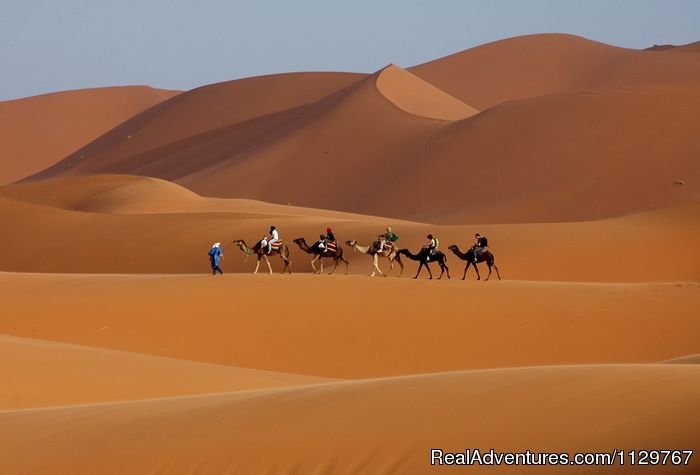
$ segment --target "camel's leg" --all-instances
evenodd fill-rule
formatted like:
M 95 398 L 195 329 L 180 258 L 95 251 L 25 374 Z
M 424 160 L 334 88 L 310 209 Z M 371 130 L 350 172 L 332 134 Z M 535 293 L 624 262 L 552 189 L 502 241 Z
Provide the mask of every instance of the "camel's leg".
M 438 278 L 438 280 L 442 280 L 441 279 L 445 271 L 445 265 L 443 261 L 438 261 L 439 267 L 440 265 L 440 270 L 441 270 L 440 274 Z
M 449 268 L 445 262 L 444 261 L 440 263 L 443 269 L 444 270 L 442 271 L 447 273 L 447 278 L 449 279 L 451 278 L 449 270 Z M 442 274 L 441 272 L 441 276 L 442 278 Z
M 338 256 L 333 258 L 334 266 L 330 273 L 327 275 L 332 275 L 336 270 L 338 266 L 339 260 Z
M 432 281 L 433 277 L 432 272 L 430 268 L 429 263 L 426 263 L 425 266 L 429 274 L 430 281 L 431 279 Z
M 489 271 L 487 276 L 485 280 L 486 281 L 488 281 L 492 273 L 491 265 L 488 265 L 488 271 Z
M 286 257 L 284 255 L 280 254 L 280 256 L 284 263 L 284 266 L 281 272 L 281 274 L 283 274 L 288 271 L 289 274 L 291 274 L 291 260 L 290 260 Z
M 264 255 L 264 258 L 269 270 L 269 274 L 272 275 L 273 272 L 271 266 L 270 262 L 267 256 L 268 255 Z
M 259 267 L 260 263 L 260 259 L 259 257 L 256 263 L 256 266 L 254 271 L 253 274 L 257 274 Z
M 395 259 L 397 263 L 398 263 L 400 268 L 400 272 L 399 277 L 401 277 L 404 269 L 404 265 L 400 257 L 401 256 L 397 254 Z
M 318 256 L 315 256 L 313 260 L 311 261 L 311 265 L 314 273 L 317 273 L 317 270 L 314 263 L 318 258 Z
M 498 279 L 498 280 L 502 280 L 501 279 L 500 273 L 498 267 L 494 264 L 493 266 L 497 273 Z
M 417 279 L 420 272 L 422 268 L 423 264 L 424 263 L 420 262 L 419 267 L 417 273 L 414 277 L 414 279 Z
M 323 273 L 323 258 L 318 259 L 320 260 L 320 273 Z
M 463 276 L 462 280 L 465 280 L 468 268 L 470 267 L 471 263 L 472 262 L 467 261 L 467 265 L 465 267 Z
M 473 264 L 474 267 L 477 274 L 477 280 L 480 280 L 480 275 L 478 267 L 476 264 Z
M 375 270 L 373 271 L 372 276 L 376 275 L 375 274 L 375 271 L 379 273 L 381 275 L 385 277 L 386 277 L 386 273 L 385 275 L 381 270 L 378 265 L 378 257 L 376 253 L 374 256 L 373 263 L 373 265 Z

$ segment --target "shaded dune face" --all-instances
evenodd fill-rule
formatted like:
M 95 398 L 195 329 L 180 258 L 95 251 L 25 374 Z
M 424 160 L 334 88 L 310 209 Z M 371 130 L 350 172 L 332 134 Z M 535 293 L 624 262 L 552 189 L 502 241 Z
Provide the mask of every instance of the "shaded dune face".
M 319 99 L 360 79 L 366 75 L 345 73 L 292 73 L 258 77 L 220 83 L 194 89 L 132 118 L 128 121 L 67 157 L 60 169 L 63 174 L 79 173 L 82 168 L 133 174 L 133 164 L 119 165 L 120 161 L 129 156 L 139 157 L 150 151 L 165 147 L 164 152 L 172 152 L 165 146 L 179 143 L 200 135 L 208 136 L 232 126 L 303 105 Z M 82 161 L 88 163 L 86 168 Z
M 53 164 L 133 116 L 176 95 L 180 91 L 169 91 L 137 86 L 126 86 L 68 91 L 9 101 L 0 102 L 0 183 L 9 183 L 35 173 Z

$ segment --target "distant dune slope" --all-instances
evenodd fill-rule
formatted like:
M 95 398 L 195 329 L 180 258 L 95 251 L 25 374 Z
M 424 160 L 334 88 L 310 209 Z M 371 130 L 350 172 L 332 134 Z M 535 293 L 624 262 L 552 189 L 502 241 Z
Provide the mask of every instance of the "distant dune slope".
M 90 164 L 86 168 L 98 167 L 115 171 L 126 168 L 118 163 L 126 157 L 140 156 L 148 151 L 184 141 L 189 138 L 207 133 L 215 133 L 230 126 L 315 101 L 364 77 L 366 75 L 347 73 L 291 73 L 250 78 L 213 84 L 188 91 L 137 116 L 112 130 L 68 157 L 64 165 L 76 170 L 84 168 L 83 161 Z M 207 156 L 194 158 L 193 169 L 202 168 L 207 162 Z M 173 147 L 160 151 L 166 153 L 173 153 Z
M 178 94 L 178 91 L 168 91 L 136 86 L 76 90 L 49 94 L 9 101 L 0 102 L 0 184 L 14 181 L 37 172 L 53 164 L 134 115 Z
M 560 221 L 594 219 L 665 207 L 677 204 L 700 202 L 700 142 L 694 138 L 700 129 L 700 82 L 692 85 L 664 86 L 548 96 L 503 104 L 475 117 L 446 126 L 433 136 L 426 152 L 430 160 L 425 172 L 425 214 L 440 222 L 465 222 Z M 440 210 L 451 210 L 441 216 Z M 403 187 L 400 181 L 393 186 Z
M 566 34 L 538 34 L 511 38 L 479 46 L 411 68 L 411 72 L 470 105 L 482 110 L 506 101 L 551 94 L 578 92 L 599 89 L 648 85 L 671 84 L 679 82 L 696 81 L 700 74 L 700 62 L 692 55 L 671 55 L 621 48 Z
M 321 378 L 294 375 L 207 364 L 117 351 L 0 335 L 0 410 L 48 406 L 91 403 L 122 400 L 177 396 L 227 391 L 246 390 L 326 382 Z M 111 331 L 107 325 L 98 330 L 104 333 Z
M 446 373 L 257 392 L 91 406 L 0 413 L 1 465 L 11 472 L 32 474 L 53 471 L 65 473 L 220 473 L 230 471 L 241 473 L 443 473 L 446 467 L 430 467 L 430 449 L 459 452 L 470 448 L 484 451 L 568 453 L 572 458 L 576 452 L 607 452 L 657 447 L 694 449 L 700 436 L 700 420 L 695 409 L 700 395 L 700 368 L 696 365 L 610 365 Z M 488 467 L 488 473 L 584 473 L 587 467 L 554 465 L 530 467 L 502 465 Z M 653 466 L 654 473 L 695 473 L 700 463 L 694 453 L 684 468 L 669 464 Z M 640 473 L 628 458 L 624 466 L 597 467 L 597 473 Z

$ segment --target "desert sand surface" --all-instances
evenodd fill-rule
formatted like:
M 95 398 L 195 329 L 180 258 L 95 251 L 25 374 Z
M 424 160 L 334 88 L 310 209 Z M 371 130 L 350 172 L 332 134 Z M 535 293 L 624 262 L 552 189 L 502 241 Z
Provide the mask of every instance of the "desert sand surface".
M 696 283 L 672 284 L 616 284 L 506 281 L 480 282 L 414 280 L 406 278 L 371 279 L 365 276 L 263 275 L 158 275 L 85 275 L 0 273 L 4 314 L 0 320 L 0 334 L 57 341 L 246 368 L 333 378 L 362 378 L 469 369 L 558 364 L 619 363 L 651 363 L 699 352 L 700 285 Z M 31 299 L 36 290 L 41 289 L 42 299 Z
M 0 186 L 0 464 L 4 473 L 382 473 L 479 472 L 479 467 L 430 467 L 430 449 L 562 452 L 662 449 L 695 450 L 690 466 L 647 466 L 648 473 L 700 473 L 700 166 L 700 65 L 693 44 L 644 51 L 621 48 L 570 35 L 546 34 L 505 39 L 407 69 L 393 63 L 370 74 L 303 72 L 233 80 L 181 92 L 116 88 L 55 94 L 0 104 L 3 120 L 18 121 L 11 145 L 30 142 L 39 149 L 26 159 L 2 160 L 0 173 L 16 173 L 17 182 Z M 389 276 L 369 278 L 373 259 L 361 251 L 389 226 L 399 235 L 397 246 L 417 254 L 430 232 L 439 238 L 451 279 L 430 263 L 433 279 L 407 254 L 392 266 L 382 257 L 378 266 Z M 52 138 L 76 98 L 92 96 L 86 104 L 127 115 L 97 131 L 77 121 L 63 143 Z M 281 275 L 282 260 L 273 255 L 255 276 L 256 258 L 240 252 L 233 240 L 254 244 L 275 225 L 288 248 L 292 273 Z M 297 237 L 312 242 L 331 226 L 350 267 L 325 259 L 323 273 L 313 274 L 310 255 L 292 241 Z M 479 263 L 480 280 L 448 246 L 469 249 L 477 232 L 487 236 L 496 267 L 487 282 L 488 265 Z M 641 473 L 628 462 L 623 466 L 488 467 L 492 473 Z M 222 243 L 224 275 L 212 276 L 207 254 L 214 242 Z M 112 105 L 137 91 L 153 102 L 128 112 Z
M 571 450 L 611 452 L 621 447 L 693 447 L 700 436 L 694 410 L 700 397 L 700 368 L 696 365 L 610 365 L 549 367 L 444 373 L 410 377 L 379 379 L 252 392 L 51 409 L 0 412 L 3 466 L 15 472 L 34 473 L 51 470 L 87 473 L 222 472 L 353 473 L 426 473 L 446 471 L 445 467 L 429 467 L 430 448 L 462 452 L 466 445 L 484 450 L 567 452 Z M 639 473 L 639 466 L 589 467 L 487 467 L 495 473 L 577 473 Z M 698 466 L 696 460 L 688 467 L 656 466 L 653 473 L 694 473 Z M 40 435 L 51 440 L 36 457 L 36 439 Z M 452 467 L 455 472 L 474 467 Z
M 136 114 L 178 94 L 179 92 L 140 86 L 86 89 L 54 93 L 14 100 L 0 102 L 0 184 L 9 183 L 33 174 L 53 164 Z
M 40 340 L 0 335 L 0 410 L 50 406 L 74 405 L 110 401 L 160 398 L 196 394 L 248 390 L 275 387 L 310 384 L 325 382 L 323 378 L 278 373 L 172 359 Z M 111 329 L 106 326 L 99 330 L 107 333 Z

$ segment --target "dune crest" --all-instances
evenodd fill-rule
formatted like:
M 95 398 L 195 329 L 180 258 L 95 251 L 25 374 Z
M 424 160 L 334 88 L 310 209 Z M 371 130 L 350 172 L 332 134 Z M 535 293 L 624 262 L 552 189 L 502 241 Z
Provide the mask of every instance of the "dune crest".
M 330 381 L 322 378 L 223 366 L 63 343 L 0 335 L 0 410 L 168 397 L 219 392 L 228 392 L 295 385 L 314 384 Z M 104 335 L 110 332 L 111 327 L 103 326 L 98 331 Z
M 376 80 L 377 89 L 391 102 L 399 108 L 414 115 L 434 119 L 449 121 L 464 119 L 478 113 L 479 111 L 446 93 L 409 72 L 393 64 L 392 64 L 381 70 Z
M 671 84 L 695 81 L 700 77 L 700 62 L 692 55 L 659 54 L 646 51 L 622 48 L 567 34 L 550 33 L 519 36 L 481 45 L 407 69 L 455 97 L 483 111 L 503 102 L 553 94 L 582 92 L 601 89 Z

